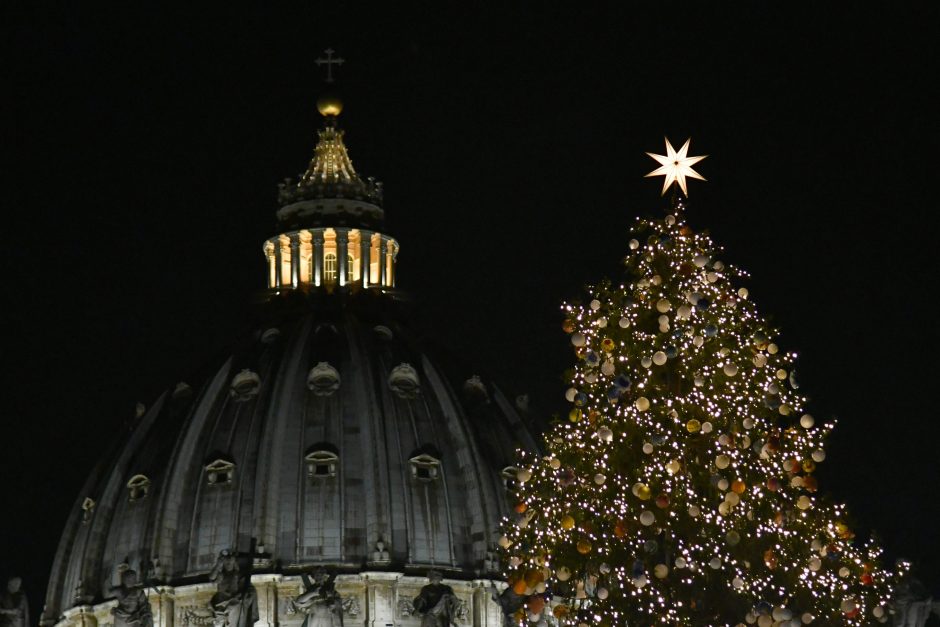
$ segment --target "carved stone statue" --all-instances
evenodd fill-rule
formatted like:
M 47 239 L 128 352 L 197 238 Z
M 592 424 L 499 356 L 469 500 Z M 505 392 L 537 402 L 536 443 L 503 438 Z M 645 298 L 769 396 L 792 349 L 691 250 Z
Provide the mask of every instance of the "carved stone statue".
M 894 626 L 899 627 L 924 627 L 929 619 L 932 612 L 940 617 L 940 601 L 934 601 L 920 582 L 914 578 L 910 578 L 896 590 L 896 611 L 894 617 Z
M 153 621 L 150 604 L 143 587 L 139 581 L 136 571 L 130 569 L 126 563 L 122 563 L 116 568 L 120 578 L 120 585 L 111 587 L 110 593 L 117 599 L 117 606 L 112 609 L 112 614 L 114 618 L 114 627 L 153 627 Z
M 217 582 L 217 591 L 210 600 L 209 605 L 214 614 L 214 623 L 216 627 L 251 627 L 259 618 L 256 594 L 247 573 L 242 573 L 234 552 L 229 550 L 224 550 L 220 552 L 216 565 L 209 574 L 210 581 Z
M 304 592 L 292 601 L 295 611 L 305 615 L 302 627 L 343 627 L 343 600 L 336 590 L 334 584 L 335 576 L 330 574 L 324 568 L 319 568 L 313 572 L 312 578 L 305 574 L 301 575 L 304 586 Z
M 6 590 L 0 594 L 0 627 L 30 627 L 29 619 L 28 602 L 25 594 L 22 590 L 22 579 L 19 577 L 12 577 L 8 580 Z
M 460 609 L 460 604 L 451 587 L 441 583 L 442 577 L 440 572 L 432 570 L 427 573 L 430 583 L 422 588 L 419 594 L 412 602 L 415 614 L 422 616 L 421 627 L 450 627 L 454 624 Z
M 503 621 L 504 627 L 514 627 L 517 623 L 515 615 L 525 604 L 528 597 L 525 595 L 519 595 L 513 590 L 512 586 L 508 586 L 500 593 L 495 585 L 491 582 L 490 587 L 492 599 L 499 605 L 504 618 Z

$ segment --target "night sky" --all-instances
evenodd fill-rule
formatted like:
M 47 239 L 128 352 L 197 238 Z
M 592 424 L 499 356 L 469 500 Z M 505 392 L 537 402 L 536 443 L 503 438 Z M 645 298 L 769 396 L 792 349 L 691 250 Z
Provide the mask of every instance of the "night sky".
M 263 240 L 275 233 L 276 183 L 305 170 L 320 123 L 314 104 L 323 82 L 313 60 L 330 46 L 346 59 L 338 80 L 346 106 L 341 122 L 356 170 L 384 181 L 387 231 L 400 241 L 399 285 L 417 298 L 427 334 L 513 395 L 527 391 L 546 417 L 565 409 L 561 374 L 575 359 L 561 327 L 560 304 L 604 276 L 618 277 L 634 217 L 662 214 L 661 181 L 642 178 L 657 165 L 643 153 L 692 138 L 692 154 L 709 154 L 697 168 L 709 182 L 691 181 L 688 220 L 726 246 L 722 259 L 752 273 L 747 285 L 760 310 L 782 329 L 781 348 L 799 351 L 798 373 L 815 417 L 840 419 L 820 472 L 822 489 L 845 501 L 863 529 L 876 529 L 892 558 L 906 556 L 936 595 L 940 590 L 938 435 L 938 203 L 934 195 L 940 149 L 935 87 L 940 71 L 936 2 L 921 10 L 885 2 L 878 14 L 814 3 L 694 3 L 608 3 L 615 10 L 587 9 L 588 3 L 495 11 L 393 2 L 388 13 L 309 3 L 303 12 L 225 9 L 208 14 L 114 7 L 100 11 L 14 2 L 3 9 L 3 267 L 2 487 L 0 575 L 24 574 L 35 621 L 59 535 L 88 471 L 135 410 L 206 363 L 213 363 L 248 326 L 251 296 L 264 285 Z

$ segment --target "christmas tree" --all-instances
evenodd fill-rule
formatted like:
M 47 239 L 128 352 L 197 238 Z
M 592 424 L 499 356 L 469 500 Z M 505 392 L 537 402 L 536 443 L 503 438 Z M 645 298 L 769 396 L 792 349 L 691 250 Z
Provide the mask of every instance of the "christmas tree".
M 892 591 L 900 573 L 882 569 L 875 543 L 856 544 L 843 508 L 819 496 L 815 468 L 825 457 L 823 443 L 833 424 L 819 424 L 806 412 L 794 373 L 795 354 L 779 349 L 776 331 L 759 315 L 746 289 L 735 284 L 744 274 L 718 259 L 719 250 L 707 234 L 693 232 L 684 219 L 685 178 L 702 178 L 690 167 L 704 157 L 687 157 L 689 142 L 676 152 L 667 140 L 667 156 L 652 155 L 663 166 L 650 175 L 666 175 L 663 193 L 672 188 L 671 213 L 660 219 L 638 220 L 630 240 L 624 282 L 603 282 L 593 288 L 586 304 L 566 304 L 564 326 L 578 359 L 565 397 L 572 404 L 568 418 L 555 424 L 546 436 L 545 457 L 522 457 L 516 517 L 506 523 L 501 543 L 513 592 L 529 598 L 516 619 L 536 622 L 550 613 L 563 625 L 863 625 L 887 621 Z

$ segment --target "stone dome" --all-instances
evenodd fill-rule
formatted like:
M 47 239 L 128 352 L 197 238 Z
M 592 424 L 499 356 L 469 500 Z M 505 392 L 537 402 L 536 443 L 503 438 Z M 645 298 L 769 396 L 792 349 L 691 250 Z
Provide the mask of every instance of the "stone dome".
M 269 309 L 292 309 L 274 313 L 236 346 L 206 381 L 181 383 L 165 391 L 131 426 L 122 441 L 87 481 L 65 530 L 49 584 L 47 614 L 103 599 L 117 565 L 125 562 L 152 581 L 164 583 L 204 581 L 223 548 L 253 555 L 254 572 L 291 573 L 312 565 L 330 566 L 339 572 L 388 571 L 422 574 L 430 567 L 457 579 L 496 576 L 492 553 L 500 518 L 508 513 L 507 483 L 512 481 L 514 449 L 535 447 L 527 427 L 500 390 L 468 370 L 448 369 L 422 346 L 399 314 L 393 298 L 363 292 L 333 306 L 310 296 L 269 304 Z
M 213 587 L 210 574 L 223 550 L 236 553 L 257 594 L 263 623 L 301 624 L 287 600 L 302 590 L 300 575 L 322 566 L 333 572 L 344 599 L 343 611 L 354 624 L 419 624 L 408 602 L 425 582 L 428 569 L 438 570 L 453 589 L 472 624 L 496 624 L 500 613 L 481 582 L 499 577 L 495 554 L 500 520 L 509 513 L 515 449 L 536 450 L 528 426 L 498 388 L 472 370 L 443 361 L 421 340 L 409 321 L 407 300 L 394 286 L 392 270 L 398 243 L 373 229 L 376 222 L 327 226 L 332 213 L 315 202 L 308 207 L 310 231 L 297 226 L 265 245 L 269 279 L 255 328 L 199 379 L 171 385 L 149 408 L 143 408 L 86 481 L 64 530 L 49 581 L 43 623 L 66 625 L 109 623 L 116 572 L 133 569 L 146 584 L 156 626 L 208 625 L 204 607 Z M 334 159 L 337 151 L 349 162 L 332 119 L 316 154 Z M 316 156 L 310 171 L 324 170 Z

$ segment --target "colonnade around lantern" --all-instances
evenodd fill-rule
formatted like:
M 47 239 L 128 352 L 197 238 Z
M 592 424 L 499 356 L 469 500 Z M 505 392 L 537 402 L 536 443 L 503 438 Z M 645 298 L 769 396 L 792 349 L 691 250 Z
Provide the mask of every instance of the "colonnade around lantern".
M 363 229 L 338 227 L 301 229 L 276 236 L 264 242 L 264 251 L 268 266 L 268 287 L 272 289 L 331 286 L 372 288 L 395 287 L 395 267 L 399 246 L 396 240 L 384 234 Z

